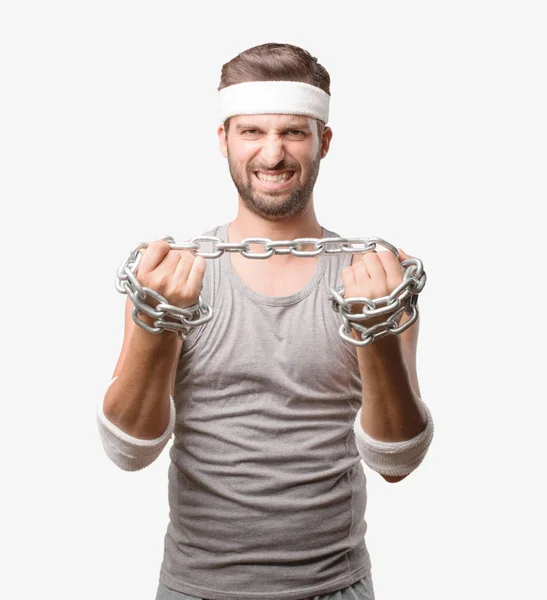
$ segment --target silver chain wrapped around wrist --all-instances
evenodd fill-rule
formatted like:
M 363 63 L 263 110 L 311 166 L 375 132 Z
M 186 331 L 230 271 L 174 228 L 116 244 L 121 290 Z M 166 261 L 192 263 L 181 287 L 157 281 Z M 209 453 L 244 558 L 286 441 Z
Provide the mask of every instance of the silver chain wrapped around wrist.
M 330 288 L 329 300 L 334 312 L 339 313 L 343 321 L 339 331 L 341 338 L 356 346 L 365 346 L 386 335 L 401 333 L 415 322 L 418 316 L 417 299 L 426 282 L 422 261 L 416 258 L 402 260 L 403 280 L 389 295 L 374 299 L 363 297 L 344 298 L 344 287 Z M 158 239 L 167 241 L 173 250 L 191 251 L 193 255 L 211 259 L 218 258 L 225 252 L 238 252 L 244 257 L 254 259 L 266 259 L 276 254 L 289 254 L 302 257 L 312 257 L 323 253 L 330 255 L 345 253 L 362 253 L 374 251 L 379 244 L 399 257 L 398 251 L 393 245 L 378 237 L 360 238 L 333 237 L 329 238 L 299 238 L 292 240 L 273 241 L 267 238 L 246 238 L 236 243 L 229 243 L 215 236 L 199 236 L 188 242 L 177 242 L 172 236 L 164 236 Z M 197 304 L 184 308 L 171 305 L 166 298 L 157 292 L 140 284 L 136 276 L 142 256 L 141 250 L 149 245 L 144 242 L 135 246 L 116 271 L 116 288 L 118 292 L 128 295 L 134 305 L 132 316 L 135 323 L 150 333 L 158 334 L 166 330 L 175 331 L 180 340 L 184 340 L 191 329 L 209 321 L 213 315 L 211 307 L 205 303 L 200 293 Z M 366 328 L 366 320 L 384 315 L 387 319 Z M 138 317 L 139 312 L 155 319 L 153 328 Z M 213 242 L 213 252 L 201 252 L 201 242 Z M 250 252 L 250 244 L 263 244 L 265 252 Z M 353 304 L 363 304 L 362 312 L 352 313 Z M 411 317 L 408 321 L 398 326 L 404 311 Z M 155 308 L 145 301 L 148 295 L 158 302 Z M 306 251 L 299 249 L 303 245 L 313 245 L 315 249 Z M 360 340 L 354 339 L 351 334 L 351 328 L 359 333 Z M 357 248 L 354 244 L 363 245 Z M 341 245 L 338 249 L 333 245 Z

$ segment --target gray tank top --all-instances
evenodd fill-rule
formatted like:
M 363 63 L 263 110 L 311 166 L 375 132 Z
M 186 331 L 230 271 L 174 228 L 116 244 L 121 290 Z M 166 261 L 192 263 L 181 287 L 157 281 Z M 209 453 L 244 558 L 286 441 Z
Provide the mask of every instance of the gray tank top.
M 201 295 L 214 310 L 213 319 L 190 332 L 183 345 L 176 372 L 174 398 L 177 413 L 168 474 L 169 521 L 164 541 L 164 552 L 159 579 L 165 586 L 190 596 L 218 600 L 297 600 L 342 589 L 370 574 L 371 562 L 365 541 L 366 477 L 355 442 L 353 423 L 363 399 L 356 349 L 338 335 L 341 319 L 328 302 L 329 288 L 342 285 L 341 270 L 350 263 L 352 254 L 320 255 L 315 273 L 302 290 L 288 296 L 269 297 L 250 290 L 232 267 L 229 252 L 219 258 L 207 260 Z M 218 236 L 226 242 L 228 222 L 201 234 Z M 324 228 L 321 237 L 335 237 L 339 235 Z M 209 243 L 201 251 L 211 251 Z

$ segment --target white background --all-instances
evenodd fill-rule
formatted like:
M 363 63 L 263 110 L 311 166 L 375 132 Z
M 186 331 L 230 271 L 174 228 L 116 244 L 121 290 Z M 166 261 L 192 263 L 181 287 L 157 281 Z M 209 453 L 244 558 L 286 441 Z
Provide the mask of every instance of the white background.
M 221 65 L 248 47 L 272 41 L 305 47 L 330 72 L 332 144 L 322 164 L 314 195 L 319 223 L 346 236 L 380 236 L 423 260 L 428 279 L 420 298 L 421 320 L 417 365 L 421 392 L 435 420 L 435 437 L 424 463 L 403 482 L 391 485 L 365 466 L 368 481 L 367 536 L 377 600 L 421 599 L 544 598 L 545 524 L 545 356 L 544 209 L 546 201 L 546 21 L 543 2 L 514 1 L 289 3 L 230 2 L 226 4 L 100 0 L 89 2 L 5 2 L 0 10 L 0 169 L 2 268 L 2 482 L 0 595 L 4 598 L 111 599 L 154 600 L 168 519 L 167 490 L 168 447 L 151 467 L 132 474 L 116 468 L 102 451 L 95 421 L 96 402 L 103 397 L 122 345 L 124 297 L 114 289 L 115 271 L 134 244 L 168 234 L 182 241 L 236 217 L 237 195 L 217 143 L 217 94 Z

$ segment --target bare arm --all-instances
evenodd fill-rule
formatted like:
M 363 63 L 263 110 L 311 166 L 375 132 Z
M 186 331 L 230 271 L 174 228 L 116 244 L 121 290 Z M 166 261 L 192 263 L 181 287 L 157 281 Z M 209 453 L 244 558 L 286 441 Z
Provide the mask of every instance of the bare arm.
M 103 410 L 106 418 L 124 432 L 136 438 L 147 440 L 156 439 L 165 432 L 169 422 L 170 412 L 170 397 L 173 393 L 174 385 L 174 375 L 181 349 L 182 343 L 177 337 L 175 332 L 165 331 L 158 335 L 151 334 L 135 324 L 131 318 L 132 303 L 127 298 L 126 313 L 126 329 L 128 335 L 112 377 L 118 378 L 109 386 L 104 398 Z M 153 326 L 153 319 L 144 314 L 139 316 L 149 324 Z
M 132 471 L 144 468 L 156 459 L 169 440 L 175 428 L 176 413 L 173 397 L 175 374 L 183 343 L 174 331 L 166 330 L 157 335 L 148 332 L 132 320 L 133 304 L 128 296 L 125 308 L 125 332 L 121 353 L 113 374 L 113 378 L 97 408 L 97 421 L 104 450 L 111 460 L 122 469 Z M 157 240 L 150 243 L 144 253 L 139 268 L 139 281 L 143 287 L 151 288 L 180 308 L 196 304 L 202 287 L 205 270 L 205 261 L 203 257 L 194 257 L 172 249 L 166 240 Z M 142 313 L 140 318 L 150 326 L 154 326 L 154 319 Z
M 99 400 L 96 417 L 99 434 L 104 451 L 114 464 L 124 471 L 138 471 L 148 466 L 157 459 L 168 442 L 174 430 L 176 413 L 173 399 L 174 377 L 182 342 L 171 332 L 163 332 L 158 337 L 143 330 L 134 323 L 131 316 L 132 304 L 127 298 L 126 311 L 126 333 L 119 359 L 110 384 L 104 397 Z M 146 323 L 153 325 L 145 315 Z
M 399 335 L 387 336 L 357 350 L 363 387 L 363 403 L 360 416 L 360 422 L 356 428 L 357 439 L 360 431 L 377 442 L 398 443 L 399 447 L 394 446 L 390 450 L 375 448 L 372 454 L 363 446 L 364 460 L 387 481 L 393 483 L 404 479 L 409 473 L 410 467 L 416 469 L 416 461 L 430 442 L 433 429 L 430 411 L 421 398 L 416 369 L 416 356 L 419 318 L 411 327 Z M 387 474 L 378 461 L 383 462 L 383 458 L 378 452 L 386 457 L 385 452 L 400 453 L 400 460 L 405 462 L 406 474 L 398 475 Z M 405 313 L 399 324 L 406 322 L 409 317 Z M 409 445 L 414 445 L 414 450 L 410 450 Z M 372 457 L 372 463 L 367 462 Z

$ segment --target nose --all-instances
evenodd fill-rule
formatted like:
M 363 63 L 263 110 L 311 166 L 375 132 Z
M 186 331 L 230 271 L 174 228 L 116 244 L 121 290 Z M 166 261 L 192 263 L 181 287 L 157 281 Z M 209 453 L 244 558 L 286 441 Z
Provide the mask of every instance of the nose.
M 269 169 L 274 169 L 277 164 L 284 158 L 285 151 L 283 145 L 283 140 L 280 136 L 274 135 L 266 136 L 266 137 L 261 150 L 261 155 L 265 165 Z

